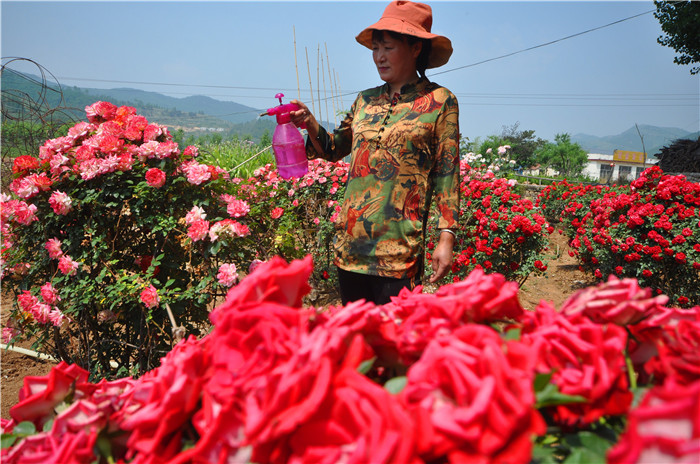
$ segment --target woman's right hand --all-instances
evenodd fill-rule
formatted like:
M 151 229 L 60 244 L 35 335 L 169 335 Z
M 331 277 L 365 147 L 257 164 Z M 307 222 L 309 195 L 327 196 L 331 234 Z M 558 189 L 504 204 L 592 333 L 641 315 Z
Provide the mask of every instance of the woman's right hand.
M 305 127 L 311 137 L 317 137 L 319 129 L 319 124 L 311 112 L 305 104 L 298 100 L 291 100 L 291 103 L 296 104 L 300 108 L 299 110 L 290 112 L 290 120 L 298 127 Z

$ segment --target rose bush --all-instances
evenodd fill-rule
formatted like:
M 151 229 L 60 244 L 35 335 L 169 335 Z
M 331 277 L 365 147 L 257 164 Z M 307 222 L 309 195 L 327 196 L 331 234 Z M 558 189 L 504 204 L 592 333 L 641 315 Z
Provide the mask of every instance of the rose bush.
M 697 283 L 700 279 L 700 185 L 687 181 L 684 176 L 665 176 L 657 166 L 643 172 L 641 177 L 627 186 L 574 186 L 558 184 L 543 191 L 539 200 L 544 209 L 557 198 L 567 202 L 561 216 L 571 241 L 574 255 L 578 257 L 583 268 L 602 280 L 611 275 L 636 278 L 642 286 L 652 288 L 656 293 L 668 295 L 678 306 L 685 307 L 700 304 L 700 294 L 697 290 Z
M 522 285 L 529 275 L 543 273 L 546 269 L 546 260 L 543 255 L 548 243 L 548 236 L 554 230 L 547 222 L 540 209 L 530 200 L 521 196 L 514 192 L 515 181 L 497 177 L 490 171 L 472 167 L 465 161 L 461 162 L 461 184 L 460 229 L 457 234 L 455 249 L 455 259 L 452 269 L 455 281 L 461 279 L 474 269 L 479 268 L 491 273 L 500 273 L 510 280 L 517 281 Z M 434 237 L 427 244 L 430 253 L 438 239 Z
M 523 310 L 517 299 L 517 284 L 477 269 L 465 280 L 447 285 L 434 294 L 405 290 L 385 306 L 356 301 L 343 307 L 314 308 L 302 306 L 313 270 L 311 257 L 289 263 L 277 257 L 263 263 L 229 291 L 225 301 L 210 314 L 214 330 L 199 339 L 190 335 L 164 357 L 159 367 L 138 378 L 90 383 L 87 372 L 75 365 L 59 364 L 46 377 L 27 377 L 18 402 L 3 421 L 3 462 L 85 463 L 99 461 L 133 463 L 261 462 L 604 462 L 638 462 L 650 456 L 690 463 L 698 454 L 698 379 L 686 375 L 695 353 L 678 347 L 669 358 L 663 346 L 693 343 L 680 322 L 700 321 L 700 307 L 685 310 L 669 307 L 631 279 L 609 281 L 571 296 L 558 312 L 544 302 L 532 312 Z M 627 334 L 643 334 L 656 351 L 647 356 L 664 364 L 664 378 L 649 378 L 649 389 L 638 406 L 630 404 L 635 391 L 626 380 L 636 378 L 644 365 L 625 361 L 634 346 Z M 631 314 L 631 306 L 648 317 L 619 319 L 618 314 Z M 683 358 L 684 363 L 662 361 Z
M 37 157 L 25 155 L 15 158 L 9 196 L 3 193 L 0 204 L 0 226 L 2 230 L 1 274 L 3 286 L 18 298 L 3 329 L 3 343 L 26 338 L 35 340 L 35 347 L 62 360 L 78 363 L 96 376 L 147 372 L 184 332 L 198 334 L 207 327 L 209 310 L 253 263 L 279 255 L 291 260 L 315 251 L 318 263 L 329 262 L 330 220 L 344 184 L 345 164 L 312 163 L 309 175 L 290 182 L 281 180 L 269 165 L 257 170 L 250 180 L 233 178 L 221 168 L 198 162 L 198 149 L 192 145 L 180 150 L 166 128 L 149 122 L 130 107 L 117 107 L 105 101 L 86 107 L 87 120 L 69 128 L 66 136 L 47 140 Z M 317 291 L 326 290 L 320 277 Z
M 246 272 L 274 255 L 296 260 L 312 252 L 315 265 L 309 302 L 328 300 L 336 296 L 332 240 L 348 173 L 348 164 L 311 160 L 307 176 L 284 180 L 270 164 L 255 169 L 248 179 L 237 178 L 219 167 L 201 162 L 195 145 L 180 149 L 166 128 L 147 121 L 131 107 L 118 107 L 103 101 L 86 107 L 87 120 L 68 129 L 66 136 L 47 140 L 37 157 L 25 155 L 15 158 L 10 188 L 14 195 L 2 195 L 0 213 L 3 241 L 0 265 L 3 282 L 18 298 L 2 334 L 5 343 L 25 338 L 36 340 L 36 347 L 62 360 L 78 363 L 96 376 L 147 372 L 186 333 L 198 334 L 207 328 L 207 313 Z M 456 281 L 478 266 L 488 272 L 499 272 L 522 283 L 529 273 L 547 269 L 540 254 L 546 242 L 547 225 L 531 203 L 512 192 L 513 184 L 463 164 L 463 212 L 458 237 L 459 254 L 453 270 Z M 428 259 L 435 240 L 428 240 Z

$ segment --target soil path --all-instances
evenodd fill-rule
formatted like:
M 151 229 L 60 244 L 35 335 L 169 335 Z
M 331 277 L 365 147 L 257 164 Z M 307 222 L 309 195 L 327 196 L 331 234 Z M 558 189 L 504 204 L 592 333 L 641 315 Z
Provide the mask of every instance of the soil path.
M 550 237 L 550 245 L 547 252 L 548 268 L 544 276 L 530 277 L 520 289 L 519 296 L 521 303 L 525 309 L 532 310 L 543 300 L 551 302 L 557 309 L 574 292 L 589 285 L 593 285 L 593 281 L 578 269 L 577 260 L 568 254 L 569 250 L 566 236 L 556 231 Z M 18 394 L 23 384 L 24 376 L 43 376 L 49 372 L 53 363 L 46 361 L 40 361 L 30 356 L 8 351 L 0 350 L 0 418 L 9 418 L 9 408 L 18 402 Z M 0 309 L 4 322 L 9 302 L 4 298 Z M 32 349 L 29 343 L 24 343 L 17 345 L 25 348 Z

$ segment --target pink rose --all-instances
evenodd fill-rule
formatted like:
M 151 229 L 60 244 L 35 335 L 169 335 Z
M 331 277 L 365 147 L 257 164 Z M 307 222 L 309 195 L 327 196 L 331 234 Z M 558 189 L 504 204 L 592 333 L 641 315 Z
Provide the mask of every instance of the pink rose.
M 68 319 L 59 309 L 55 308 L 49 312 L 48 315 L 48 321 L 52 323 L 54 326 L 59 327 Z
M 162 187 L 165 183 L 166 179 L 166 174 L 161 170 L 157 168 L 150 168 L 146 173 L 145 177 L 147 182 L 151 187 L 158 188 Z
M 159 304 L 160 300 L 157 290 L 153 285 L 150 285 L 141 292 L 140 297 L 141 302 L 148 308 L 150 309 L 157 306 Z
M 61 300 L 57 293 L 55 289 L 50 282 L 47 282 L 41 287 L 40 292 L 45 303 L 53 306 L 57 302 Z
M 60 271 L 65 275 L 74 275 L 77 271 L 80 264 L 68 256 L 63 255 L 59 257 L 59 262 L 58 266 Z
M 91 105 L 85 107 L 86 114 L 89 122 L 94 123 L 100 123 L 104 121 L 110 120 L 114 118 L 116 114 L 117 107 L 111 103 L 99 101 Z
M 17 296 L 18 305 L 23 312 L 27 312 L 31 313 L 35 310 L 33 308 L 37 305 L 39 301 L 37 297 L 31 294 L 30 290 L 25 290 Z
M 72 205 L 72 201 L 70 197 L 66 194 L 60 191 L 56 191 L 52 193 L 49 199 L 49 203 L 54 212 L 59 215 L 67 215 L 73 209 Z
M 28 225 L 39 219 L 36 217 L 37 206 L 33 204 L 27 204 L 26 202 L 19 200 L 10 200 L 2 203 L 2 213 L 3 217 L 8 217 L 22 225 Z
M 131 115 L 126 122 L 126 126 L 124 130 L 124 137 L 133 141 L 140 141 L 143 137 L 143 133 L 144 129 L 148 126 L 148 122 L 146 118 L 142 116 L 138 115 Z
M 186 224 L 190 225 L 197 221 L 206 219 L 206 214 L 203 208 L 198 206 L 194 206 L 187 214 L 185 218 Z
M 45 247 L 48 252 L 51 259 L 58 259 L 63 255 L 61 248 L 62 242 L 55 238 L 47 240 Z
M 193 160 L 191 161 L 187 161 L 182 163 L 181 168 L 185 174 L 188 182 L 195 185 L 199 185 L 205 182 L 211 178 L 211 173 L 208 166 L 204 164 L 200 164 Z
M 227 263 L 220 266 L 217 276 L 218 281 L 221 285 L 226 287 L 230 287 L 235 284 L 238 278 L 237 270 L 235 264 L 229 264 Z
M 249 212 L 250 208 L 247 202 L 243 200 L 239 200 L 232 197 L 228 196 L 225 200 L 227 204 L 227 212 L 231 217 L 238 218 L 246 216 Z
M 228 219 L 224 219 L 215 223 L 209 230 L 209 234 L 211 241 L 215 241 L 222 237 L 224 239 L 238 237 L 244 237 L 250 234 L 249 228 L 245 225 L 236 221 Z
M 23 199 L 29 199 L 36 195 L 40 190 L 30 177 L 23 177 L 15 179 L 10 183 L 9 188 L 13 192 L 18 196 Z
M 209 232 L 209 222 L 205 220 L 195 220 L 190 226 L 187 233 L 190 238 L 194 241 L 202 240 L 206 237 Z

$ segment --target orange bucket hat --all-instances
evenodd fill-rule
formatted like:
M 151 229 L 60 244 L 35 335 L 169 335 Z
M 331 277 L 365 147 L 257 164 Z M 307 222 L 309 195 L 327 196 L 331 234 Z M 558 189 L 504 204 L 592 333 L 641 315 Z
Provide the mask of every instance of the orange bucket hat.
M 447 63 L 453 51 L 451 41 L 446 37 L 431 33 L 432 19 L 432 9 L 428 4 L 399 0 L 390 3 L 386 8 L 380 20 L 362 31 L 356 38 L 357 42 L 372 50 L 372 34 L 374 30 L 382 30 L 391 31 L 424 39 L 429 39 L 433 42 L 427 68 L 435 68 Z

